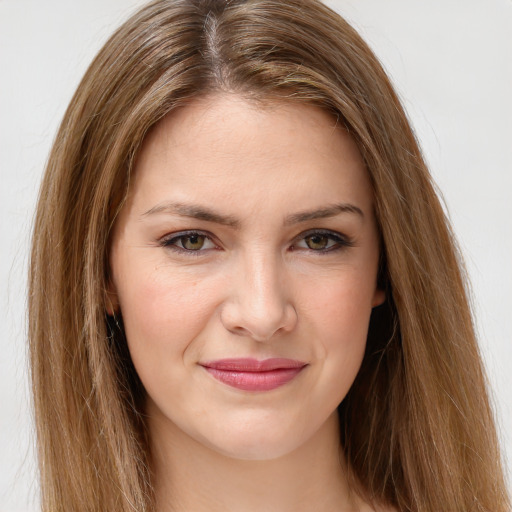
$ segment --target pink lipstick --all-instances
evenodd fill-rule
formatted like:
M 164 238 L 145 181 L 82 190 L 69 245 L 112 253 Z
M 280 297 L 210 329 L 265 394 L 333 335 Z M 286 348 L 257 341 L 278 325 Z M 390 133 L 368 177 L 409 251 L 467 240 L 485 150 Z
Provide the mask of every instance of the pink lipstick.
M 287 383 L 297 376 L 307 364 L 303 362 L 295 360 L 282 358 L 273 358 L 259 361 L 259 360 L 248 358 L 236 358 L 232 359 L 224 359 L 200 363 L 213 377 L 222 382 L 235 388 L 247 391 L 268 391 L 279 387 Z

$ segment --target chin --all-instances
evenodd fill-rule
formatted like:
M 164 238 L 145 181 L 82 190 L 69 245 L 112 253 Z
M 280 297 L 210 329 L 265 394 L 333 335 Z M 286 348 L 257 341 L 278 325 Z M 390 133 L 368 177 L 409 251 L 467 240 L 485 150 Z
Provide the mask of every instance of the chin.
M 216 432 L 210 432 L 207 438 L 195 439 L 215 452 L 226 457 L 239 460 L 258 461 L 277 459 L 293 452 L 306 441 L 291 433 L 288 429 L 282 427 L 278 429 L 271 425 L 265 425 L 264 429 L 259 430 L 252 428 L 231 429 L 221 428 Z
M 231 439 L 229 443 L 221 443 L 217 444 L 209 443 L 209 447 L 221 455 L 233 459 L 251 461 L 263 461 L 277 459 L 285 456 L 294 451 L 297 447 L 295 444 L 285 443 L 281 440 L 273 442 L 269 439 L 256 441 L 245 438 L 238 443 Z

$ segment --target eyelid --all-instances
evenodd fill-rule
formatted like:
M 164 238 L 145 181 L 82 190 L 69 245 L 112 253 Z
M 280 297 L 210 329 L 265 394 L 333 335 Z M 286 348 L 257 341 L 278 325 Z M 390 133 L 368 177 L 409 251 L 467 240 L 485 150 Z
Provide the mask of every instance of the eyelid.
M 195 256 L 213 249 L 219 249 L 220 245 L 214 236 L 210 232 L 202 230 L 196 230 L 192 229 L 166 234 L 158 240 L 159 245 L 167 249 L 172 250 L 178 253 Z M 305 231 L 296 236 L 292 242 L 290 249 L 292 250 L 297 249 L 297 244 L 310 236 L 318 235 L 327 237 L 335 241 L 334 245 L 325 249 L 321 249 L 317 250 L 308 248 L 298 248 L 307 251 L 318 254 L 324 254 L 354 246 L 354 242 L 352 238 L 340 232 L 327 229 L 316 228 Z M 211 242 L 216 247 L 212 248 L 193 250 L 180 247 L 173 242 L 185 237 L 195 235 L 203 236 Z
M 292 244 L 292 249 L 298 242 L 307 238 L 308 236 L 319 235 L 328 237 L 337 242 L 334 246 L 324 250 L 319 250 L 309 249 L 312 253 L 323 254 L 328 253 L 332 251 L 344 249 L 348 247 L 352 247 L 355 245 L 352 238 L 342 233 L 327 229 L 315 228 L 317 229 L 310 229 L 299 234 L 294 240 Z
M 167 249 L 183 254 L 195 256 L 214 248 L 211 248 L 195 250 L 186 249 L 178 246 L 173 242 L 185 237 L 196 235 L 203 236 L 211 242 L 215 247 L 215 249 L 219 249 L 219 244 L 215 241 L 215 237 L 207 231 L 201 230 L 188 230 L 170 233 L 166 234 L 158 240 L 159 245 Z

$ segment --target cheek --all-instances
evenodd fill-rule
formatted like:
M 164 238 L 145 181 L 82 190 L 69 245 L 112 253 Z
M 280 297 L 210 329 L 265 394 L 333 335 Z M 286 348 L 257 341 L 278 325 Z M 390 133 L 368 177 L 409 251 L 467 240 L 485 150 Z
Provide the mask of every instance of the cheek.
M 358 371 L 365 352 L 374 286 L 360 277 L 359 273 L 348 273 L 318 289 L 318 292 L 311 296 L 307 310 L 307 315 L 314 330 L 317 341 L 315 357 L 324 361 L 323 366 L 335 393 L 340 392 L 344 395 L 350 386 Z
M 322 286 L 316 286 L 315 293 L 310 293 L 305 308 L 309 317 L 320 327 L 331 333 L 334 338 L 347 340 L 361 338 L 356 335 L 367 331 L 369 319 L 372 308 L 372 301 L 376 287 L 367 279 L 362 278 L 358 272 L 348 272 L 335 279 L 331 279 Z
M 153 366 L 170 357 L 182 357 L 193 340 L 208 322 L 215 309 L 215 292 L 198 281 L 171 271 L 167 272 L 161 268 L 157 268 L 152 272 L 138 272 L 132 265 L 133 270 L 129 278 L 118 281 L 117 291 L 129 348 L 136 368 L 143 366 Z

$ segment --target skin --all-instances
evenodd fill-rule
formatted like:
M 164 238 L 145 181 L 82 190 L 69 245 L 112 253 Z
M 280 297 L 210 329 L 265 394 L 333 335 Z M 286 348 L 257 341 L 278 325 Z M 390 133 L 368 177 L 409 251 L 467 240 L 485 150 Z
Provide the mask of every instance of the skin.
M 370 183 L 360 154 L 352 138 L 326 113 L 315 107 L 286 102 L 252 103 L 233 94 L 218 94 L 200 98 L 163 119 L 147 136 L 137 161 L 131 191 L 115 225 L 110 260 L 113 277 L 108 300 L 122 314 L 132 360 L 147 392 L 147 413 L 158 511 L 355 511 L 372 510 L 349 490 L 339 446 L 339 427 L 336 409 L 348 391 L 362 362 L 371 310 L 384 301 L 384 293 L 376 287 L 379 247 Z M 206 361 L 244 356 L 260 360 L 281 356 L 306 363 L 302 371 L 287 384 L 269 391 L 243 391 L 214 379 L 201 364 Z M 199 215 L 198 209 L 217 215 Z M 168 206 L 180 203 L 180 210 Z

